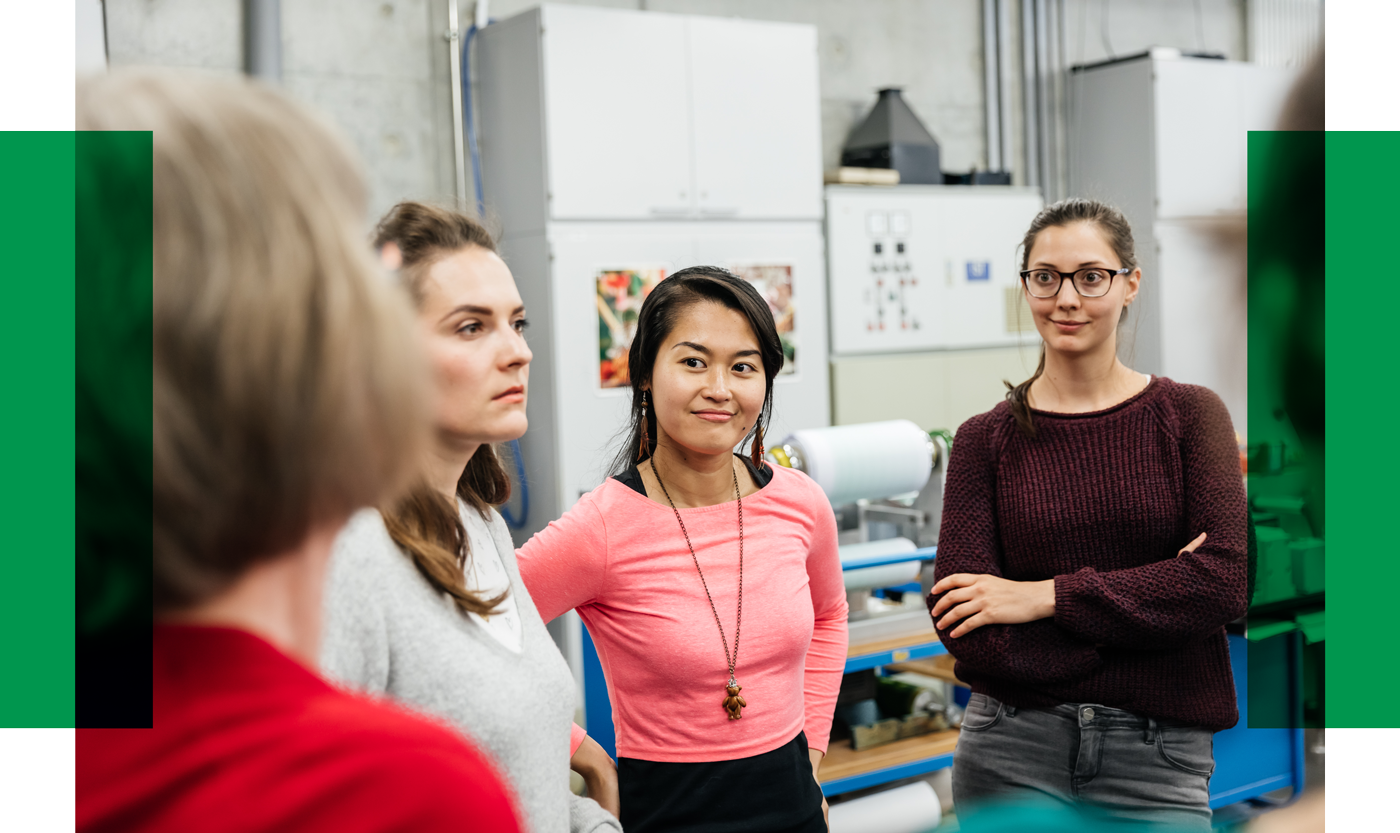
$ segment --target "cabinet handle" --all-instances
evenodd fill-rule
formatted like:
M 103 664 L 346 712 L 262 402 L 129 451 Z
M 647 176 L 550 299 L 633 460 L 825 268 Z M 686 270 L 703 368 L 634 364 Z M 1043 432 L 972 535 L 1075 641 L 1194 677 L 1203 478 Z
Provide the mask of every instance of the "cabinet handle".
M 700 209 L 701 216 L 718 217 L 729 217 L 739 215 L 740 209 L 736 207 L 704 207 Z
M 689 216 L 693 210 L 689 207 L 652 207 L 650 210 L 651 215 L 672 217 L 681 216 Z

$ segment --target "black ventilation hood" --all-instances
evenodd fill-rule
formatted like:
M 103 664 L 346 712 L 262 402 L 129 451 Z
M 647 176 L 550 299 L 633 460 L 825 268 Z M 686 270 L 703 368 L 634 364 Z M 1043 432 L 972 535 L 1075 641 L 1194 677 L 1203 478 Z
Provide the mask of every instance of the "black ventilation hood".
M 902 98 L 900 88 L 887 88 L 879 90 L 879 99 L 865 119 L 849 136 L 842 153 L 841 164 L 848 167 L 893 168 L 899 172 L 901 184 L 943 184 L 938 143 Z

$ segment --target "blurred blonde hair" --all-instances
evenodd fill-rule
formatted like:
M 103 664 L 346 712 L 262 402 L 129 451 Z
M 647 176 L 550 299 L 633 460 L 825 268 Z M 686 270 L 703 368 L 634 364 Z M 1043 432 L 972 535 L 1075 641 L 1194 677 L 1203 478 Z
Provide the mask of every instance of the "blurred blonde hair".
M 357 508 L 388 500 L 406 485 L 430 442 L 430 382 L 406 297 L 379 269 L 365 240 L 365 187 L 354 155 L 329 128 L 281 94 L 252 82 L 130 69 L 79 82 L 76 129 L 153 131 L 153 579 L 156 610 L 187 608 L 219 592 L 257 561 L 297 546 L 314 525 L 342 520 Z

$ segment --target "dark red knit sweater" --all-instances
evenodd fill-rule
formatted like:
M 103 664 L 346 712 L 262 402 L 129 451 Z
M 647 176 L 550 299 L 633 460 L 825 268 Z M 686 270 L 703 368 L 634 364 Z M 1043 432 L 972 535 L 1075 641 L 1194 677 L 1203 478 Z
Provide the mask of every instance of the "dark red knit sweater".
M 936 562 L 937 579 L 958 573 L 991 574 L 1018 581 L 1055 580 L 1055 616 L 1026 624 L 983 626 L 955 640 L 942 630 L 938 635 L 957 661 L 955 672 L 976 691 L 1019 707 L 1044 707 L 1062 703 L 1093 703 L 1219 730 L 1235 725 L 1238 715 L 1224 624 L 1244 615 L 1246 607 L 1246 500 L 1231 421 L 1220 398 L 1205 388 L 1156 377 L 1140 394 L 1107 410 L 1081 414 L 1032 413 L 1038 436 L 1031 440 L 1019 430 L 1006 402 L 963 423 L 952 442 Z M 1194 553 L 1176 554 L 1202 531 L 1209 537 Z

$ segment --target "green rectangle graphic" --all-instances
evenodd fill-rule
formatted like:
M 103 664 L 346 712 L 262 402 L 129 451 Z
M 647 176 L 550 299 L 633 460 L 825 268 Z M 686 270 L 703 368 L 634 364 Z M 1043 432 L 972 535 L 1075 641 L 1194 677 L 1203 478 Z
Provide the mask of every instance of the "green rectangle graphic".
M 1326 271 L 1332 276 L 1326 287 L 1327 406 L 1325 477 L 1328 495 L 1329 551 L 1326 572 L 1331 591 L 1329 631 L 1333 645 L 1327 660 L 1327 677 L 1332 695 L 1326 726 L 1346 728 L 1386 728 L 1400 726 L 1400 713 L 1382 706 L 1400 685 L 1400 670 L 1393 641 L 1400 630 L 1400 531 L 1396 531 L 1400 448 L 1394 441 L 1397 397 L 1388 359 L 1396 355 L 1395 332 L 1383 319 L 1359 312 L 1396 303 L 1385 278 L 1393 268 L 1400 218 L 1395 199 L 1400 192 L 1400 132 L 1328 132 L 1326 143 Z
M 77 682 L 76 717 L 79 727 L 149 727 L 151 723 L 152 521 L 152 134 L 148 132 L 78 132 L 76 143 L 77 223 L 76 382 Z
M 1248 295 L 1248 487 L 1253 537 L 1251 548 L 1247 723 L 1250 728 L 1284 728 L 1324 725 L 1325 580 L 1324 466 L 1324 268 L 1324 134 L 1320 132 L 1250 132 L 1248 147 L 1249 226 Z
M 0 356 L 5 366 L 5 407 L 0 409 L 0 433 L 6 446 L 4 476 L 0 481 L 0 521 L 8 532 L 4 558 L 0 560 L 0 632 L 6 634 L 6 685 L 0 686 L 0 719 L 6 727 L 58 728 L 74 726 L 74 170 L 74 134 L 67 132 L 0 132 L 0 223 L 11 240 L 5 265 L 6 323 L 0 330 Z

